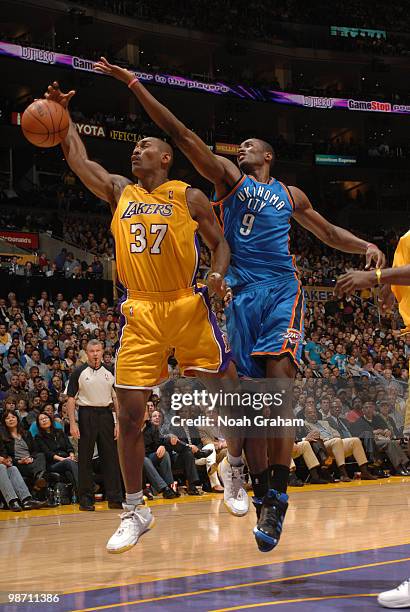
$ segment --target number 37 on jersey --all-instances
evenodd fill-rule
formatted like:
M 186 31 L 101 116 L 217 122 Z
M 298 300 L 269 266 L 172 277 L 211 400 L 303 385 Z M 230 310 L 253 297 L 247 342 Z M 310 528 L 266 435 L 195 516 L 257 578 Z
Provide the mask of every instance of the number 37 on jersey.
M 149 254 L 161 254 L 161 245 L 167 233 L 168 228 L 168 224 L 151 224 L 148 229 L 143 223 L 132 223 L 130 226 L 131 239 L 130 248 L 130 253 L 141 253 L 148 249 Z

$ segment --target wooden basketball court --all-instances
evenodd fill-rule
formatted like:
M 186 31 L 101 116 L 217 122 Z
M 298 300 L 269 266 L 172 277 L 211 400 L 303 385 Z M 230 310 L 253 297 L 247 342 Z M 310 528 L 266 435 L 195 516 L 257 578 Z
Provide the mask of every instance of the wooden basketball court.
M 106 510 L 106 503 L 97 504 L 96 513 L 81 513 L 77 505 L 17 514 L 0 511 L 0 574 L 1 610 L 74 611 L 117 610 L 182 611 L 186 610 L 205 611 L 271 609 L 288 611 L 379 610 L 375 594 L 392 587 L 410 574 L 410 478 L 392 478 L 369 483 L 357 481 L 351 483 L 290 489 L 290 505 L 281 542 L 276 550 L 267 554 L 259 554 L 252 534 L 255 518 L 253 511 L 243 518 L 232 517 L 225 509 L 221 497 L 214 494 L 198 498 L 184 497 L 177 501 L 155 501 L 151 503 L 156 520 L 155 528 L 143 536 L 135 548 L 121 555 L 108 555 L 104 545 L 118 525 L 117 511 Z M 7 604 L 9 594 L 31 594 L 24 603 Z M 57 595 L 54 602 L 43 601 L 45 594 Z

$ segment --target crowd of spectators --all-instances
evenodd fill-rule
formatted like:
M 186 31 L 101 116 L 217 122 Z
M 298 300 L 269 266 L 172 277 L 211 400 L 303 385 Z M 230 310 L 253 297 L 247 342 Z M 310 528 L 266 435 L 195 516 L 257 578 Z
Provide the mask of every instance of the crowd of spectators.
M 383 474 L 385 469 L 407 475 L 408 457 L 400 441 L 410 430 L 405 430 L 405 411 L 408 386 L 408 363 L 410 356 L 410 334 L 399 338 L 400 321 L 397 314 L 381 316 L 372 292 L 364 291 L 351 298 L 339 299 L 332 297 L 331 288 L 336 277 L 348 268 L 363 266 L 361 258 L 331 251 L 301 229 L 294 229 L 292 240 L 302 280 L 307 287 L 329 287 L 329 292 L 323 296 L 308 293 L 303 366 L 297 376 L 294 393 L 295 413 L 304 418 L 307 430 L 300 431 L 294 450 L 295 463 L 290 482 L 299 485 L 307 478 L 323 484 L 334 478 L 349 479 L 352 475 L 346 453 L 353 454 L 363 478 Z M 65 389 L 70 374 L 75 366 L 87 360 L 85 349 L 90 338 L 101 341 L 104 348 L 104 364 L 112 368 L 119 337 L 119 313 L 106 297 L 97 304 L 94 294 L 67 296 L 63 293 L 53 296 L 44 291 L 40 296 L 32 296 L 22 303 L 14 293 L 0 299 L 0 390 L 3 448 L 0 443 L 0 457 L 20 471 L 33 497 L 48 480 L 41 458 L 46 446 L 35 440 L 36 435 L 55 435 L 53 427 L 62 428 L 67 438 L 58 442 L 65 447 L 65 459 L 75 461 L 75 446 L 70 446 Z M 175 428 L 171 425 L 170 395 L 175 391 L 189 391 L 190 383 L 179 376 L 177 360 L 172 355 L 169 360 L 170 381 L 155 393 L 147 406 L 145 437 L 150 441 L 146 459 L 147 497 L 157 492 L 172 498 L 178 495 L 177 482 L 188 482 L 188 492 L 194 496 L 204 490 L 222 491 L 215 467 L 224 455 L 226 445 L 220 433 L 211 430 Z M 72 255 L 63 250 L 54 263 L 62 279 L 74 277 L 78 263 Z M 211 299 L 221 329 L 226 330 L 225 316 L 220 299 Z M 205 278 L 210 266 L 209 252 L 203 247 L 200 260 L 200 278 Z M 384 250 L 393 251 L 397 234 L 385 234 L 377 238 L 383 241 Z M 25 439 L 24 456 L 11 454 L 12 443 L 21 436 Z M 84 235 L 90 230 L 86 224 L 78 230 Z M 7 413 L 17 416 L 17 423 Z M 75 473 L 71 478 L 75 487 Z
M 54 261 L 48 258 L 44 252 L 39 255 L 37 264 L 27 260 L 26 264 L 19 263 L 19 256 L 12 256 L 8 265 L 9 274 L 28 279 L 34 276 L 43 276 L 49 278 L 98 280 L 103 278 L 104 268 L 100 256 L 95 255 L 90 265 L 87 261 L 81 261 L 75 257 L 73 253 L 64 247 L 56 257 Z
M 361 36 L 348 39 L 340 39 L 335 43 L 335 37 L 323 36 L 323 32 L 318 32 L 318 26 L 333 25 L 348 26 L 357 28 L 387 30 L 394 32 L 409 32 L 409 18 L 404 6 L 399 4 L 393 8 L 384 0 L 379 0 L 369 5 L 356 0 L 334 2 L 331 13 L 325 0 L 314 0 L 305 7 L 295 0 L 281 0 L 273 3 L 268 0 L 252 0 L 248 2 L 229 0 L 222 5 L 218 0 L 201 0 L 193 4 L 187 1 L 174 0 L 154 3 L 143 0 L 137 3 L 127 0 L 107 0 L 101 3 L 94 0 L 87 0 L 84 4 L 96 8 L 146 21 L 169 24 L 174 26 L 227 35 L 238 40 L 243 37 L 272 42 L 287 39 L 301 46 L 314 46 L 318 48 L 338 48 L 343 50 L 360 51 L 388 54 L 399 54 L 408 53 L 408 47 L 402 39 L 389 36 L 387 40 L 380 37 L 368 38 Z M 303 30 L 286 29 L 282 26 L 289 23 L 306 24 L 314 27 Z
M 264 35 L 270 23 L 277 21 L 289 21 L 298 23 L 334 25 L 338 23 L 354 27 L 388 29 L 394 31 L 407 31 L 409 24 L 409 18 L 404 6 L 399 4 L 392 7 L 384 0 L 378 0 L 369 5 L 357 0 L 339 0 L 333 3 L 331 15 L 325 0 L 312 0 L 308 6 L 303 6 L 296 0 L 281 0 L 273 4 L 267 0 L 253 0 L 249 2 L 229 0 L 222 7 L 217 0 L 206 1 L 202 0 L 193 5 L 187 1 L 183 2 L 174 0 L 169 2 L 162 1 L 155 4 L 143 0 L 137 3 L 129 0 L 86 0 L 83 4 L 115 13 L 122 14 L 159 22 L 164 22 L 207 31 L 220 30 L 235 17 L 230 30 L 237 26 L 238 32 L 247 27 L 253 31 L 254 36 Z M 267 23 L 262 30 L 258 27 L 263 19 Z

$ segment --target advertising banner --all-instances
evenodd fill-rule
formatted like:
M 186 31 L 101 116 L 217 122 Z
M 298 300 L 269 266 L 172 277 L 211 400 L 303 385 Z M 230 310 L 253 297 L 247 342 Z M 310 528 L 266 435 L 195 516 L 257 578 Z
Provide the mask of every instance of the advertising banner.
M 310 301 L 320 301 L 324 302 L 331 301 L 335 299 L 334 294 L 332 287 L 320 286 L 303 286 L 306 295 L 306 299 Z
M 331 154 L 315 154 L 315 163 L 318 165 L 325 165 L 340 166 L 353 165 L 357 163 L 357 159 L 355 156 L 351 156 Z
M 358 37 L 379 38 L 387 39 L 386 30 L 379 30 L 364 28 L 358 28 L 335 26 L 330 26 L 330 34 L 333 36 L 338 36 L 354 38 Z
M 39 247 L 39 237 L 37 233 L 20 232 L 5 230 L 0 230 L 0 238 L 5 240 L 19 247 L 26 249 L 33 250 L 37 250 Z
M 401 114 L 410 114 L 410 104 L 393 104 L 387 101 L 363 100 L 314 96 L 308 96 L 263 88 L 256 88 L 239 84 L 229 84 L 221 82 L 208 82 L 172 75 L 146 72 L 136 70 L 135 74 L 143 84 L 150 84 L 231 97 L 242 99 L 275 103 L 322 110 L 339 109 L 354 111 L 379 112 Z M 0 56 L 19 59 L 60 66 L 82 71 L 93 72 L 98 75 L 93 69 L 94 61 L 65 54 L 28 47 L 0 41 Z
M 215 152 L 216 154 L 227 155 L 236 156 L 238 151 L 239 145 L 235 144 L 228 143 L 224 143 L 216 142 L 215 145 Z

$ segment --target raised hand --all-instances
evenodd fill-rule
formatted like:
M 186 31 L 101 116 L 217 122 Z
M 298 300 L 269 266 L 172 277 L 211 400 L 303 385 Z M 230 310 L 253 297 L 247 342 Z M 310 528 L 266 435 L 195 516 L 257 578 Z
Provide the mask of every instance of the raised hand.
M 350 294 L 357 290 L 374 287 L 377 283 L 377 278 L 374 271 L 350 271 L 339 277 L 334 289 L 334 293 L 339 297 Z
M 395 296 L 391 290 L 391 285 L 383 285 L 380 291 L 379 296 L 379 302 L 381 302 L 382 309 L 385 313 L 391 311 L 394 305 L 395 301 Z
M 385 256 L 381 250 L 377 246 L 373 244 L 369 244 L 366 251 L 366 264 L 365 268 L 366 270 L 370 269 L 372 262 L 374 262 L 376 268 L 383 268 L 386 264 L 386 260 Z
M 99 73 L 111 76 L 127 84 L 135 78 L 135 74 L 128 70 L 120 67 L 116 65 L 110 64 L 105 57 L 101 57 L 99 61 L 94 64 L 94 70 Z
M 226 283 L 224 277 L 220 274 L 215 272 L 211 272 L 207 277 L 207 285 L 210 291 L 211 295 L 215 293 L 221 298 L 224 299 L 226 295 L 227 289 Z
M 228 287 L 227 286 L 225 295 L 223 299 L 224 303 L 224 307 L 227 307 L 231 302 L 233 298 L 233 292 L 231 287 Z
M 59 82 L 55 81 L 50 85 L 48 86 L 47 90 L 44 95 L 45 98 L 53 101 L 58 103 L 66 109 L 67 109 L 70 101 L 75 94 L 75 90 L 71 90 L 67 93 L 63 93 L 60 89 Z

